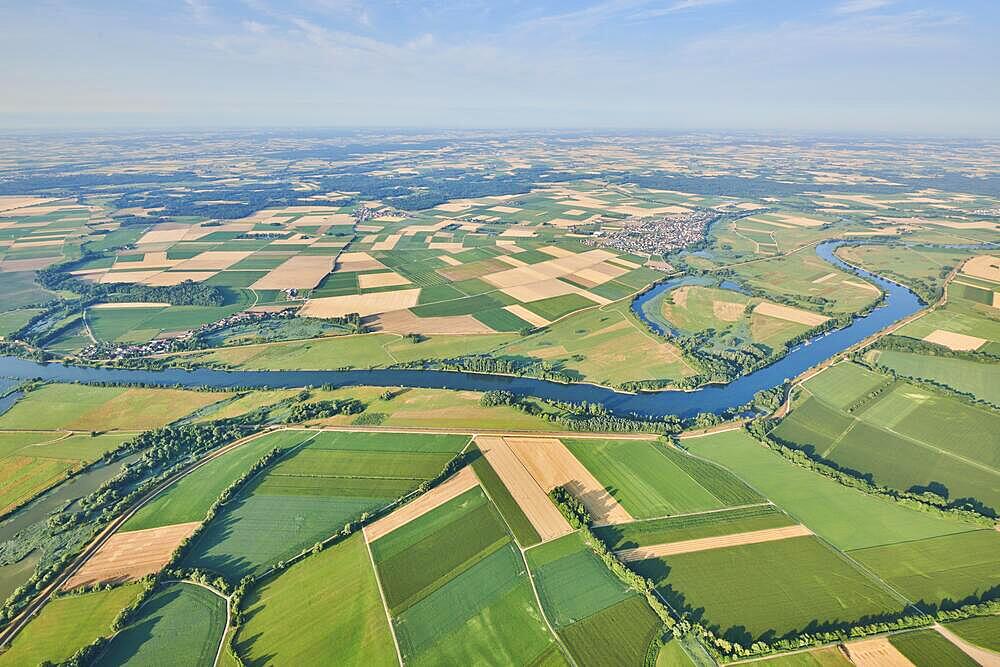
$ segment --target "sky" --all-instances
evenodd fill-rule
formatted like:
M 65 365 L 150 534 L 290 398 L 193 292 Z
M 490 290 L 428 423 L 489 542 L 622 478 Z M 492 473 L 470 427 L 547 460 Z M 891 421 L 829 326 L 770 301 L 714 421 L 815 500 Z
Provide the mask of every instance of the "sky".
M 1000 3 L 993 0 L 512 0 L 505 2 L 475 0 L 0 0 L 0 127 L 372 127 L 690 129 L 979 136 L 1000 137 Z

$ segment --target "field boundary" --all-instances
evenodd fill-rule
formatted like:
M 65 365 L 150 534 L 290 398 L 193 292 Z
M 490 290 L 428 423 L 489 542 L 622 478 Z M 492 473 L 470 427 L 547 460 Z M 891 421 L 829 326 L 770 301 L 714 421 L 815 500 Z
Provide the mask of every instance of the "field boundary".
M 401 653 L 401 651 L 388 607 L 378 570 L 373 557 L 367 535 L 363 534 L 362 537 L 368 557 L 378 589 L 381 603 L 389 628 L 390 634 L 392 637 L 399 666 L 403 667 L 404 663 Z

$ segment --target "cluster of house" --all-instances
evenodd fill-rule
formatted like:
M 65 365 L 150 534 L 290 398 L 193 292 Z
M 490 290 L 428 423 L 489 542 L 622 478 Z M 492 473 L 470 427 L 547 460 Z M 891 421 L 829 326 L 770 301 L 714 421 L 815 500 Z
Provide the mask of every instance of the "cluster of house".
M 717 218 L 719 214 L 713 211 L 699 209 L 686 213 L 627 220 L 622 228 L 617 230 L 608 230 L 594 234 L 583 243 L 594 246 L 599 245 L 611 247 L 620 251 L 638 255 L 662 255 L 682 248 L 703 241 L 709 224 Z

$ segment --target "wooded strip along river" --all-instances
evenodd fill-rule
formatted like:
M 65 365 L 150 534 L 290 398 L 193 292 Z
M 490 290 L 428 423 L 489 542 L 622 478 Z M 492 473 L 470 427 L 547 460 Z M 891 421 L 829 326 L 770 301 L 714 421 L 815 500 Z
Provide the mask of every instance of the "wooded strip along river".
M 59 363 L 39 363 L 14 357 L 0 357 L 0 376 L 24 379 L 36 378 L 68 382 L 141 384 L 153 386 L 288 388 L 323 385 L 434 388 L 483 391 L 506 390 L 515 394 L 576 403 L 584 401 L 601 404 L 617 414 L 634 414 L 645 417 L 678 416 L 684 418 L 703 412 L 717 413 L 746 404 L 756 392 L 777 386 L 871 335 L 919 310 L 922 305 L 918 297 L 907 288 L 869 272 L 852 268 L 833 254 L 842 241 L 827 241 L 816 246 L 817 255 L 834 266 L 856 273 L 874 283 L 887 294 L 884 303 L 866 316 L 856 318 L 846 327 L 823 334 L 792 349 L 778 361 L 724 385 L 713 385 L 690 391 L 669 390 L 632 394 L 584 383 L 565 384 L 540 379 L 421 369 L 390 369 L 335 371 L 263 371 L 200 369 L 193 370 L 171 369 L 155 371 L 72 366 Z M 649 299 L 674 286 L 668 281 L 643 295 L 641 299 Z

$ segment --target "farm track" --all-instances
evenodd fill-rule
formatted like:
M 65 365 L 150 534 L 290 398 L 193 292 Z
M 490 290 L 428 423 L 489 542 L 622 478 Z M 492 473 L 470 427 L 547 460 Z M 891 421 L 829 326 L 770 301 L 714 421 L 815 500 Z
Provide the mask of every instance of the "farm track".
M 0 633 L 0 646 L 9 645 L 12 640 L 45 605 L 87 561 L 91 559 L 130 518 L 144 506 L 173 484 L 207 463 L 251 441 L 280 429 L 268 428 L 235 441 L 213 451 L 165 479 L 135 502 L 128 510 L 111 521 L 55 579 L 46 586 Z

